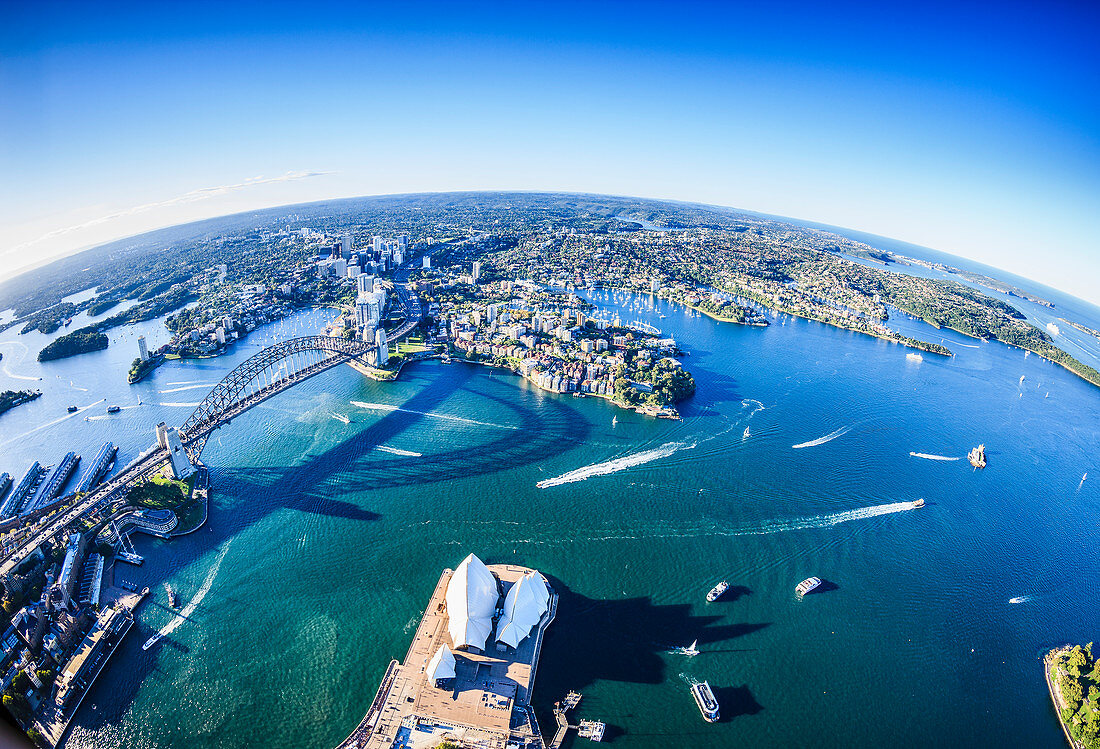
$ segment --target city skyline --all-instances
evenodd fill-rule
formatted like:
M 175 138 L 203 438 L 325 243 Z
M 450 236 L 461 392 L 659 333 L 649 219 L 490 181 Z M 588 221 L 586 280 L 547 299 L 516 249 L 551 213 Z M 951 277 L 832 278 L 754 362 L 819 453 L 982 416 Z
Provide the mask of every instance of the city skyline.
M 303 21 L 288 7 L 274 7 L 262 18 L 201 6 L 183 13 L 138 7 L 106 13 L 45 6 L 15 11 L 3 39 L 1 158 L 7 174 L 0 217 L 8 231 L 0 242 L 0 277 L 100 243 L 165 226 L 244 210 L 358 195 L 459 190 L 539 190 L 630 195 L 716 204 L 871 232 L 983 262 L 1100 304 L 1100 258 L 1095 250 L 1100 190 L 1100 129 L 1094 86 L 1096 11 L 1010 7 L 995 15 L 931 8 L 920 19 L 855 4 L 828 11 L 808 6 L 782 19 L 762 9 L 697 7 L 692 14 L 673 14 L 656 6 L 501 8 L 466 11 L 424 4 L 402 10 L 325 5 Z

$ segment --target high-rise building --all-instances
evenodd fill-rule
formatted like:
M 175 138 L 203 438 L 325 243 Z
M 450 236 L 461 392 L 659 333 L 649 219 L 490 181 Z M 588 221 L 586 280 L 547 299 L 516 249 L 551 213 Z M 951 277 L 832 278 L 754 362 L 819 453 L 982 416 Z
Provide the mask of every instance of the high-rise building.
M 350 258 L 352 250 L 352 238 L 351 234 L 345 234 L 340 238 L 341 249 L 341 253 L 344 258 Z
M 479 280 L 481 269 L 481 261 L 474 261 L 472 273 L 472 277 L 475 282 Z
M 139 356 L 142 362 L 149 360 L 149 356 L 145 336 L 139 336 L 137 341 L 138 345 Z
M 220 346 L 224 346 L 226 342 L 226 332 L 224 327 L 220 326 L 216 328 L 215 334 L 217 342 Z
M 425 255 L 422 260 L 422 267 L 425 269 L 431 269 L 431 259 L 430 255 Z
M 404 250 L 399 246 L 393 253 L 393 262 L 395 266 L 399 266 L 403 265 L 404 261 Z
M 374 291 L 374 285 L 375 277 L 371 274 L 364 274 L 357 277 L 357 295 L 361 297 Z
M 499 304 L 491 304 L 486 307 L 486 315 L 487 319 L 490 324 L 494 323 L 496 320 L 499 307 Z
M 375 253 L 381 253 L 383 250 L 384 244 L 383 240 L 381 236 L 376 235 L 372 237 L 372 248 Z

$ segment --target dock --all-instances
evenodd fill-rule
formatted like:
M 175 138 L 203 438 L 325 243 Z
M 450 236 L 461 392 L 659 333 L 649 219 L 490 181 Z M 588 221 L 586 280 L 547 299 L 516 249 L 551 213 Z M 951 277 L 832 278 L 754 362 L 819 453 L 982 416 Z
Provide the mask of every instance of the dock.
M 590 720 L 582 720 L 579 725 L 571 725 L 568 721 L 568 712 L 576 708 L 582 699 L 582 694 L 571 690 L 562 701 L 555 703 L 553 711 L 557 726 L 556 732 L 548 745 L 548 749 L 559 749 L 569 730 L 577 730 L 579 737 L 589 739 L 594 742 L 601 742 L 606 729 L 606 724 L 600 721 Z
M 114 606 L 104 611 L 65 668 L 59 679 L 59 688 L 54 698 L 44 700 L 35 714 L 33 725 L 41 734 L 48 746 L 55 747 L 60 743 L 86 695 L 134 624 L 133 612 L 148 593 L 148 587 L 137 593 L 126 593 L 114 600 Z

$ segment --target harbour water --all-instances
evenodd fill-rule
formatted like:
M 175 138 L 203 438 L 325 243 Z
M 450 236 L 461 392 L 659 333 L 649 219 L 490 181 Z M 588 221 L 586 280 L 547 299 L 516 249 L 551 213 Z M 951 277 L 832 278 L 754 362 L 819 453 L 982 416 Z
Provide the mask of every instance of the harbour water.
M 544 730 L 553 726 L 551 704 L 572 688 L 585 694 L 575 717 L 603 719 L 616 747 L 979 745 L 1058 746 L 1062 740 L 1042 679 L 1039 657 L 1051 645 L 1095 639 L 1100 561 L 1093 553 L 1100 527 L 1100 489 L 1081 474 L 1100 475 L 1099 390 L 1042 358 L 902 320 L 906 334 L 946 341 L 958 356 L 913 361 L 895 344 L 784 316 L 765 329 L 723 324 L 649 297 L 597 293 L 597 305 L 658 326 L 682 343 L 699 388 L 680 422 L 659 421 L 616 409 L 600 399 L 551 395 L 509 375 L 459 363 L 410 365 L 395 384 L 375 383 L 342 366 L 296 386 L 217 431 L 202 456 L 213 472 L 209 526 L 175 541 L 136 538 L 146 565 L 123 576 L 154 591 L 139 611 L 139 623 L 84 702 L 69 747 L 332 747 L 360 721 L 390 658 L 403 656 L 440 571 L 474 550 L 488 563 L 514 561 L 546 572 L 562 597 L 541 656 L 533 698 Z M 34 458 L 54 464 L 68 449 L 87 455 L 108 438 L 120 446 L 120 466 L 150 444 L 155 422 L 181 423 L 205 389 L 271 339 L 317 330 L 332 313 L 314 310 L 256 332 L 225 358 L 165 365 L 140 385 L 126 386 L 125 373 L 142 332 L 154 348 L 164 337 L 159 321 L 114 331 L 107 351 L 43 365 L 31 362 L 47 336 L 0 334 L 0 387 L 42 387 L 46 396 L 0 419 L 0 469 L 18 473 Z M 707 679 L 721 704 L 721 722 L 703 723 L 687 687 Z M 71 401 L 80 407 L 101 399 L 124 406 L 120 415 L 100 419 L 105 403 L 49 427 Z M 979 441 L 987 446 L 988 469 L 924 456 L 961 457 Z M 188 614 L 181 622 L 168 607 L 163 582 L 175 588 Z M 793 586 L 812 575 L 826 583 L 800 601 Z M 732 587 L 718 603 L 706 604 L 704 594 L 722 578 Z M 690 658 L 669 651 L 697 639 L 700 655 Z M 163 627 L 172 630 L 147 652 L 140 645 Z

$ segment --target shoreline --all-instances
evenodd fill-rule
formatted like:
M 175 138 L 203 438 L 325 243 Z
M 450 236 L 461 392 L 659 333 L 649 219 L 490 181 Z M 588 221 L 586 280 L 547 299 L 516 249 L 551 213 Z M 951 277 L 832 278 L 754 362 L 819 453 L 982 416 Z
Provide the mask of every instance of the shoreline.
M 1061 714 L 1061 710 L 1064 709 L 1060 695 L 1057 694 L 1051 674 L 1051 670 L 1053 666 L 1053 656 L 1070 648 L 1068 645 L 1052 649 L 1045 654 L 1042 659 L 1045 678 L 1057 721 L 1062 729 L 1067 742 L 1072 749 L 1083 749 L 1082 745 L 1073 738 Z

